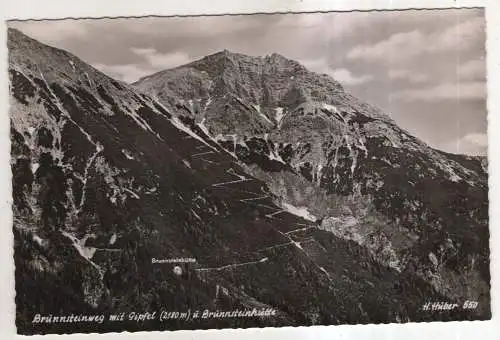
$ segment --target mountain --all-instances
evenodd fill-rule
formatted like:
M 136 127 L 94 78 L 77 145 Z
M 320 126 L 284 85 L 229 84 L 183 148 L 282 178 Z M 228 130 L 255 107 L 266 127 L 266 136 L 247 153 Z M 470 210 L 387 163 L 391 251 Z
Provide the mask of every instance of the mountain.
M 109 78 L 70 53 L 40 43 L 13 29 L 8 30 L 12 172 L 16 293 L 16 324 L 20 334 L 126 331 L 331 324 L 483 319 L 490 317 L 488 291 L 477 276 L 488 274 L 481 242 L 486 238 L 481 224 L 457 225 L 451 238 L 454 247 L 469 253 L 457 255 L 453 266 L 465 263 L 461 257 L 471 255 L 476 267 L 463 269 L 476 282 L 470 289 L 483 304 L 476 311 L 441 311 L 433 314 L 421 309 L 427 301 L 462 301 L 459 289 L 461 282 L 452 287 L 454 295 L 440 288 L 417 270 L 427 265 L 416 260 L 416 266 L 393 266 L 377 259 L 381 255 L 359 240 L 338 232 L 358 228 L 353 222 L 367 196 L 346 195 L 323 184 L 326 171 L 311 181 L 297 169 L 298 146 L 275 141 L 281 130 L 294 134 L 293 121 L 300 123 L 304 134 L 317 134 L 309 143 L 320 141 L 324 130 L 351 124 L 339 125 L 327 107 L 320 127 L 306 127 L 315 117 L 300 116 L 300 111 L 338 100 L 354 107 L 365 117 L 393 125 L 383 114 L 347 95 L 336 81 L 310 73 L 298 64 L 273 54 L 273 62 L 247 65 L 237 63 L 241 80 L 236 80 L 231 58 L 254 59 L 225 52 L 148 79 L 148 91 Z M 460 199 L 473 205 L 473 187 L 481 194 L 484 171 L 476 160 L 433 152 L 463 172 L 456 173 L 473 184 L 449 181 L 442 171 L 434 175 L 455 191 L 455 183 L 470 189 Z M 186 321 L 174 316 L 159 321 L 160 312 L 256 310 L 274 310 L 276 315 L 231 318 L 213 316 Z M 359 219 L 366 228 L 376 225 L 381 228 L 388 217 L 367 204 L 362 207 L 375 222 Z M 302 81 L 288 95 L 287 83 L 273 76 L 273 70 L 291 72 Z M 61 322 L 61 317 L 104 314 L 104 322 Z M 444 255 L 420 240 L 409 249 L 427 258 L 427 245 L 441 260 Z M 258 86 L 261 67 L 266 68 L 275 85 L 266 90 Z M 285 116 L 279 126 L 269 115 L 271 105 L 282 105 Z M 421 225 L 428 242 L 442 242 L 426 223 Z M 311 163 L 323 156 L 316 144 L 307 152 Z M 318 202 L 317 211 L 301 200 L 306 192 Z M 338 169 L 343 168 L 350 154 L 339 150 Z M 354 171 L 362 171 L 371 164 L 360 156 Z M 156 319 L 140 321 L 137 313 L 156 312 Z M 443 205 L 449 197 L 443 193 L 438 197 L 426 197 Z M 125 321 L 111 321 L 108 315 L 125 313 Z M 421 173 L 410 168 L 400 172 L 400 186 L 406 173 Z M 475 222 L 480 216 L 473 210 L 468 218 Z M 153 92 L 153 79 L 163 80 Z M 368 182 L 363 176 L 348 183 Z M 386 224 L 385 229 L 395 229 L 398 223 Z M 371 156 L 372 146 L 367 139 L 366 148 Z M 289 102 L 273 102 L 282 96 Z M 412 233 L 396 228 L 394 233 Z M 228 141 L 228 132 L 237 136 Z M 231 121 L 223 114 L 239 118 Z M 418 156 L 428 162 L 427 154 Z M 450 271 L 453 278 L 462 276 Z
M 322 229 L 342 239 L 354 241 L 370 252 L 381 263 L 398 271 L 410 270 L 450 298 L 480 300 L 486 311 L 489 307 L 489 282 L 488 179 L 486 158 L 449 154 L 432 148 L 402 129 L 380 110 L 362 102 L 346 92 L 338 82 L 328 76 L 310 72 L 303 66 L 278 54 L 255 58 L 226 50 L 174 69 L 163 71 L 141 79 L 134 86 L 165 104 L 176 105 L 176 115 L 199 129 L 245 164 L 248 172 L 267 183 L 271 191 L 283 201 L 306 209 Z

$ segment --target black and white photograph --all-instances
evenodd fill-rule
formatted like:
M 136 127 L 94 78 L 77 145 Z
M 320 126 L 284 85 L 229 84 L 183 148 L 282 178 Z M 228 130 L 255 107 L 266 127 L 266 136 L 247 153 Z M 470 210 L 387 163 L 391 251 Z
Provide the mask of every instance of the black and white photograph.
M 12 212 L 13 254 L 15 266 L 15 319 L 18 335 L 160 331 L 491 320 L 490 230 L 489 226 L 485 8 L 464 8 L 172 16 L 160 16 L 9 20 L 7 26 Z

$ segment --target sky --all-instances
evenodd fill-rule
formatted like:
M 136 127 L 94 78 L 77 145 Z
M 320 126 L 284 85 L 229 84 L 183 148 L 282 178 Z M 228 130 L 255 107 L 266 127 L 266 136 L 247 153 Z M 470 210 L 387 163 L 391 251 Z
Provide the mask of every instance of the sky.
M 431 146 L 449 152 L 484 156 L 487 152 L 487 127 L 485 49 L 485 28 L 484 9 L 460 9 L 348 12 L 268 14 L 221 16 L 122 18 L 112 19 L 80 19 L 10 22 L 9 25 L 42 42 L 68 51 L 112 77 L 129 82 L 164 69 L 175 67 L 225 49 L 235 52 L 258 56 L 276 52 L 301 63 L 313 71 L 328 74 L 342 83 L 347 90 L 357 97 L 384 110 L 402 127 Z

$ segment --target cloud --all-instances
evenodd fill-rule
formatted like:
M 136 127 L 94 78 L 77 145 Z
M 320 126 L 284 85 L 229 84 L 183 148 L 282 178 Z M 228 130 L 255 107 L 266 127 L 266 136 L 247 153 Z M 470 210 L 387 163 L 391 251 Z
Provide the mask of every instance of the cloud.
M 129 49 L 135 54 L 143 58 L 146 64 L 142 63 L 120 64 L 112 65 L 101 63 L 95 63 L 92 66 L 111 77 L 130 83 L 134 82 L 143 77 L 157 72 L 162 70 L 171 68 L 185 64 L 191 61 L 188 55 L 182 52 L 168 53 L 163 54 L 157 52 L 157 50 L 153 48 L 135 48 L 133 47 Z
M 314 72 L 320 73 L 327 74 L 337 81 L 338 81 L 344 84 L 353 86 L 367 83 L 373 80 L 373 76 L 369 75 L 355 76 L 349 69 L 343 68 L 332 69 L 327 59 L 325 58 L 318 58 L 320 59 L 309 60 L 305 60 L 303 63 L 308 69 Z
M 451 140 L 439 147 L 445 151 L 458 154 L 477 155 L 487 155 L 488 147 L 488 137 L 486 133 L 471 132 L 467 134 L 462 137 Z
M 159 70 L 167 69 L 179 66 L 187 63 L 191 61 L 191 59 L 188 54 L 182 52 L 166 53 L 165 54 L 159 53 L 156 49 L 152 48 L 131 48 L 132 52 L 145 58 L 149 64 L 150 67 Z
M 348 69 L 343 68 L 341 69 L 336 69 L 328 73 L 334 78 L 334 79 L 344 84 L 349 85 L 358 85 L 363 84 L 369 82 L 373 80 L 373 76 L 369 75 L 357 76 L 353 75 Z
M 86 36 L 88 32 L 86 24 L 87 20 L 66 19 L 68 20 L 48 21 L 13 21 L 8 23 L 8 27 L 16 28 L 18 29 L 27 35 L 35 39 L 48 44 L 55 43 L 68 39 L 80 38 Z
M 20 30 L 40 41 L 68 51 L 113 77 L 128 82 L 164 69 L 174 67 L 224 49 L 256 56 L 276 52 L 301 63 L 313 71 L 330 75 L 343 83 L 354 96 L 392 113 L 395 121 L 432 145 L 460 139 L 469 132 L 480 132 L 486 129 L 486 105 L 484 100 L 465 100 L 485 97 L 485 75 L 481 75 L 481 66 L 478 60 L 484 55 L 484 9 L 461 9 L 314 13 L 306 14 L 291 14 L 179 17 L 156 17 L 108 19 L 18 22 Z M 460 117 L 462 130 L 447 129 L 450 117 Z M 425 119 L 417 114 L 424 111 Z
M 488 138 L 487 134 L 483 133 L 469 133 L 463 137 L 463 141 L 472 143 L 478 145 L 476 146 L 486 147 L 488 144 Z
M 94 64 L 93 67 L 113 78 L 121 80 L 128 83 L 132 83 L 140 78 L 151 74 L 155 72 L 154 70 L 147 68 L 142 68 L 135 64 L 114 65 L 98 64 Z
M 432 87 L 404 90 L 394 93 L 392 97 L 398 99 L 405 101 L 430 101 L 453 100 L 486 99 L 486 83 L 478 81 L 462 82 L 458 82 L 443 83 Z
M 485 133 L 471 132 L 461 137 L 450 140 L 444 144 L 437 146 L 444 151 L 458 154 L 473 155 L 487 155 L 488 151 L 488 137 Z
M 427 50 L 432 51 L 450 50 L 461 51 L 466 50 L 471 44 L 480 34 L 485 32 L 485 17 L 474 17 L 464 21 L 458 21 L 458 16 L 456 24 L 448 28 L 436 35 L 436 43 L 427 46 Z
M 167 33 L 169 37 L 197 38 L 207 39 L 213 37 L 219 37 L 222 35 L 232 34 L 245 31 L 251 31 L 264 24 L 275 25 L 277 22 L 276 18 L 264 15 L 244 16 L 246 15 L 230 15 L 226 16 L 204 16 L 155 17 L 144 17 L 133 20 L 119 19 L 109 23 L 123 31 L 142 36 L 150 36 L 152 33 L 161 36 Z
M 369 82 L 373 80 L 373 76 L 369 75 L 356 76 L 349 70 L 345 68 L 341 68 L 333 69 L 326 58 L 318 58 L 320 59 L 308 60 L 303 61 L 304 66 L 305 66 L 310 70 L 317 73 L 326 74 L 330 76 L 336 80 L 344 84 L 353 86 L 363 84 Z
M 414 30 L 409 32 L 397 33 L 391 36 L 387 39 L 371 45 L 366 44 L 362 45 L 358 45 L 348 52 L 347 59 L 356 60 L 356 59 L 367 60 L 384 60 L 391 61 L 396 56 L 399 58 L 408 58 L 418 53 L 419 46 L 423 45 L 424 37 L 422 33 L 418 30 Z
M 360 44 L 351 49 L 347 54 L 346 58 L 350 60 L 383 61 L 390 63 L 396 61 L 407 60 L 418 56 L 422 54 L 428 54 L 453 51 L 456 52 L 463 51 L 469 48 L 478 36 L 481 31 L 484 32 L 485 26 L 485 20 L 481 17 L 474 17 L 464 21 L 458 21 L 453 25 L 441 31 L 428 33 L 424 33 L 422 28 L 404 32 L 400 32 L 392 35 L 388 38 L 373 44 Z
M 460 79 L 474 80 L 481 79 L 485 79 L 486 75 L 486 67 L 485 60 L 481 57 L 480 59 L 470 60 L 463 64 L 459 66 L 457 73 Z
M 427 81 L 429 78 L 429 76 L 425 74 L 413 72 L 409 70 L 405 69 L 395 69 L 393 70 L 391 69 L 388 74 L 389 78 L 393 80 L 406 80 L 410 82 L 411 83 L 421 83 Z

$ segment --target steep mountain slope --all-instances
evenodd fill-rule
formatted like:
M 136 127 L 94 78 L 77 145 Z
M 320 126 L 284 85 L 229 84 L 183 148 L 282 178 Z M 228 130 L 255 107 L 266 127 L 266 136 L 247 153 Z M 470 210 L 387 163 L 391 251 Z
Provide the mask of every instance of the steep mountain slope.
M 69 53 L 42 44 L 10 28 L 8 33 L 14 229 L 16 276 L 16 323 L 21 334 L 208 328 L 447 320 L 489 318 L 489 310 L 441 312 L 434 314 L 421 310 L 423 302 L 446 300 L 442 293 L 411 271 L 399 271 L 378 263 L 370 253 L 355 242 L 341 238 L 320 225 L 303 209 L 285 201 L 271 190 L 273 183 L 259 180 L 232 154 L 204 133 L 204 129 L 182 113 L 191 111 L 167 102 L 162 104 L 126 85 L 107 77 Z M 105 321 L 101 323 L 36 322 L 38 314 L 49 316 L 108 314 L 198 310 L 248 310 L 274 308 L 278 315 L 267 317 L 148 320 Z M 195 263 L 154 263 L 153 259 L 193 258 Z
M 353 241 L 369 251 L 380 263 L 399 272 L 409 272 L 423 279 L 448 298 L 478 300 L 485 314 L 489 308 L 489 254 L 487 166 L 484 158 L 448 154 L 431 148 L 399 127 L 379 110 L 361 102 L 344 91 L 339 83 L 327 76 L 310 72 L 298 63 L 277 54 L 264 57 L 254 57 L 223 51 L 186 65 L 149 76 L 138 81 L 133 86 L 163 102 L 177 107 L 175 114 L 205 132 L 207 136 L 237 156 L 249 173 L 266 182 L 272 192 L 286 204 L 301 207 L 301 211 L 319 224 L 318 228 L 346 240 Z

